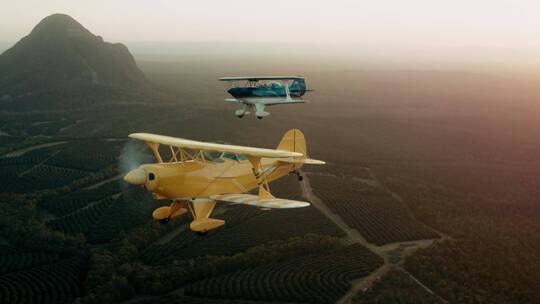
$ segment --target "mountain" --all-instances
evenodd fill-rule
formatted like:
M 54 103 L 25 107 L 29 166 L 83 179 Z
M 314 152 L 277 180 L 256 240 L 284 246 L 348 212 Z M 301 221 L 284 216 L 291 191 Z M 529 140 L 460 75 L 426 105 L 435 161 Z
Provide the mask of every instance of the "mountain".
M 145 78 L 126 46 L 122 44 L 105 42 L 101 37 L 93 34 L 70 16 L 63 14 L 54 14 L 45 18 L 34 27 L 30 34 L 23 38 L 12 47 L 0 55 L 0 102 L 27 103 L 31 99 L 31 103 L 45 106 L 53 100 L 57 103 L 67 97 L 75 104 L 84 94 L 86 100 L 96 93 L 102 97 L 110 92 L 117 96 L 119 92 L 133 93 L 143 91 L 153 86 Z

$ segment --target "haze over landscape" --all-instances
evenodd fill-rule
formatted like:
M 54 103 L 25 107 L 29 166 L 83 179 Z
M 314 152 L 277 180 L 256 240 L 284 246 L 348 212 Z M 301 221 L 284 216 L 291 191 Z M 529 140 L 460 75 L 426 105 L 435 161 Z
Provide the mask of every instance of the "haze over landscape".
M 2 4 L 0 23 L 0 303 L 8 303 L 450 303 L 539 303 L 540 259 L 540 97 L 540 20 L 537 15 L 540 4 L 533 1 L 455 1 L 446 3 L 418 0 L 403 2 L 316 1 L 228 2 L 186 1 L 21 1 Z M 170 202 L 153 200 L 143 189 L 127 185 L 119 178 L 126 173 L 127 162 L 144 163 L 152 158 L 126 136 L 134 132 L 150 132 L 192 139 L 274 148 L 285 131 L 296 127 L 304 132 L 310 157 L 327 161 L 327 166 L 303 167 L 301 184 L 293 174 L 270 185 L 275 196 L 312 202 L 310 207 L 282 211 L 219 203 L 213 215 L 227 224 L 201 238 L 189 230 L 189 214 L 163 225 L 152 220 L 153 210 Z M 304 75 L 310 90 L 305 96 L 311 103 L 267 108 L 271 115 L 261 120 L 233 115 L 237 107 L 222 100 L 229 97 L 219 77 L 246 75 Z
M 387 61 L 377 63 L 384 66 L 391 63 L 420 68 L 434 68 L 437 64 L 447 68 L 479 67 L 491 69 L 495 67 L 509 69 L 518 72 L 538 72 L 540 65 L 537 53 L 540 49 L 539 35 L 540 27 L 536 12 L 540 6 L 536 1 L 455 1 L 443 3 L 424 0 L 401 2 L 379 1 L 287 1 L 279 0 L 268 3 L 255 3 L 246 0 L 212 3 L 205 1 L 125 1 L 76 1 L 58 0 L 45 2 L 36 0 L 3 3 L 4 16 L 0 20 L 0 46 L 7 47 L 24 35 L 44 16 L 59 12 L 68 14 L 108 40 L 127 43 L 135 54 L 142 52 L 173 52 L 177 49 L 170 42 L 234 42 L 240 45 L 227 44 L 220 52 L 233 53 L 245 47 L 255 53 L 276 43 L 288 45 L 288 50 L 295 49 L 294 53 L 301 53 L 332 57 L 350 56 L 356 59 L 374 58 Z M 362 62 L 373 64 L 371 59 Z

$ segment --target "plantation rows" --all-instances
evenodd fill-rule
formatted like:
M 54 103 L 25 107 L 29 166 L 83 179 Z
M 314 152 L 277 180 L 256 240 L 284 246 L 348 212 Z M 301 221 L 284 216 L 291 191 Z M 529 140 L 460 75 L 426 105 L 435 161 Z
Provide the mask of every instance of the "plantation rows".
M 301 169 L 305 171 L 309 174 L 310 173 L 340 176 L 340 177 L 345 176 L 353 176 L 357 178 L 364 179 L 371 179 L 370 171 L 368 168 L 351 165 L 347 165 L 335 163 L 327 163 L 322 166 L 305 166 Z
M 29 169 L 32 165 L 5 165 L 7 166 L 0 165 L 1 168 L 0 173 L 0 192 L 24 192 L 27 185 L 20 183 L 19 178 L 19 174 Z
M 309 178 L 316 193 L 332 211 L 336 213 L 351 227 L 356 229 L 370 242 L 379 245 L 395 242 L 400 242 L 439 237 L 436 233 L 412 217 L 404 205 L 387 194 L 382 192 L 362 190 L 365 185 L 346 179 L 314 175 Z
M 313 303 L 333 303 L 342 297 L 350 288 L 350 281 L 367 275 L 382 265 L 382 259 L 357 243 L 344 248 L 327 253 L 308 255 L 280 262 L 271 263 L 202 280 L 188 286 L 184 290 L 186 295 L 216 298 L 255 300 L 306 302 Z
M 48 158 L 52 155 L 59 152 L 61 150 L 68 144 L 66 143 L 58 143 L 51 146 L 41 147 L 37 149 L 27 151 L 21 155 L 17 156 L 5 157 L 0 158 L 0 165 L 19 164 L 36 164 Z M 36 145 L 41 145 L 41 143 L 36 143 Z
M 53 254 L 42 252 L 14 252 L 5 254 L 2 250 L 2 254 L 0 254 L 0 275 L 33 267 L 52 263 L 58 260 L 59 258 L 58 254 Z
M 29 191 L 27 189 L 38 190 L 47 188 L 51 182 L 51 180 L 48 176 L 44 176 L 44 180 L 39 181 L 39 172 L 32 174 L 30 171 L 22 177 L 20 175 L 26 172 L 45 160 L 58 150 L 58 146 L 54 146 L 27 152 L 21 156 L 13 157 L 0 157 L 0 166 L 3 170 L 0 170 L 0 192 L 16 192 L 20 193 Z M 55 182 L 53 178 L 52 182 Z
M 0 190 L 3 192 L 27 193 L 30 189 L 33 191 L 56 188 L 64 186 L 81 177 L 87 174 L 87 172 L 78 170 L 51 166 L 47 165 L 39 165 L 35 166 L 31 165 L 11 165 L 7 166 L 2 166 L 2 171 L 0 174 Z
M 24 138 L 23 137 L 13 136 L 0 135 L 0 147 L 9 146 L 12 144 L 17 143 L 24 140 Z
M 76 297 L 80 296 L 81 290 L 80 286 L 84 267 L 84 259 L 78 257 L 74 257 L 57 263 L 33 268 L 0 276 L 0 298 L 3 303 L 72 303 Z
M 110 141 L 96 139 L 92 140 L 76 141 L 71 142 L 61 150 L 58 154 L 54 155 L 51 159 L 47 160 L 47 164 L 87 171 L 97 171 L 117 162 L 117 158 L 124 143 L 123 141 Z
M 153 303 L 162 304 L 264 304 L 268 302 L 256 301 L 258 302 L 248 301 L 235 300 L 219 299 L 214 299 L 194 297 L 185 296 L 174 294 L 170 294 L 164 296 L 158 297 L 154 297 L 131 301 L 129 301 L 133 304 L 155 304 Z M 278 302 L 272 301 L 267 303 L 272 303 L 276 304 Z
M 226 227 L 224 231 L 214 234 L 206 241 L 193 244 L 181 252 L 180 255 L 187 258 L 199 256 L 203 253 L 209 255 L 230 255 L 247 250 L 248 248 L 273 241 L 287 239 L 296 236 L 303 236 L 308 233 L 336 236 L 344 236 L 343 230 L 341 230 L 325 217 L 314 207 L 306 207 L 297 209 L 261 211 L 259 215 L 250 218 L 240 225 L 234 225 L 230 227 Z
M 3 255 L 17 253 L 21 251 L 21 250 L 15 247 L 8 244 L 0 244 L 0 253 Z
M 96 188 L 87 190 L 78 190 L 63 196 L 56 196 L 46 199 L 40 205 L 48 211 L 57 215 L 62 216 L 75 211 L 86 206 L 92 202 L 108 197 L 119 192 L 120 192 L 118 180 L 113 180 Z
M 83 233 L 86 237 L 88 242 L 93 243 L 104 243 L 110 241 L 122 231 L 127 232 L 134 228 L 151 220 L 152 211 L 159 206 L 153 200 L 150 194 L 137 187 L 133 187 L 133 192 L 128 192 L 120 196 L 110 195 L 111 193 L 120 191 L 118 187 L 119 181 L 114 180 L 94 189 L 84 190 L 77 191 L 63 198 L 53 198 L 43 202 L 43 206 L 49 210 L 57 214 L 67 214 L 51 221 L 47 223 L 51 228 L 72 234 Z M 101 198 L 95 202 L 96 198 Z M 109 196 L 102 198 L 105 195 Z
M 63 231 L 63 232 L 72 234 L 81 233 L 86 234 L 96 223 L 107 210 L 115 201 L 114 199 L 110 198 L 104 199 L 94 203 L 90 206 L 83 208 L 75 212 L 48 222 L 47 225 L 53 229 Z
M 66 185 L 92 172 L 98 171 L 108 166 L 117 162 L 117 156 L 119 155 L 123 142 L 100 140 L 92 140 L 76 141 L 33 150 L 16 157 L 0 157 L 0 167 L 2 167 L 2 172 L 0 172 L 0 192 L 6 192 L 27 193 L 29 188 L 33 191 L 58 188 Z
M 45 160 L 48 156 L 48 154 L 30 154 L 35 151 L 32 151 L 21 156 L 15 157 L 1 157 L 0 160 L 0 167 L 13 166 L 26 166 L 30 167 L 40 162 Z
M 39 135 L 54 135 L 58 133 L 61 129 L 70 125 L 74 124 L 74 122 L 70 120 L 64 119 L 59 119 L 61 120 L 48 121 L 33 123 L 25 130 L 27 134 L 34 136 Z
M 429 292 L 421 286 L 410 276 L 401 270 L 394 269 L 385 274 L 371 286 L 368 290 L 359 292 L 353 299 L 353 303 L 361 304 L 382 303 L 403 303 L 426 304 L 442 304 L 447 302 L 433 293 Z
M 42 165 L 44 164 L 33 167 L 26 176 L 30 176 L 38 179 L 42 179 L 50 181 L 56 181 L 56 185 L 64 185 L 68 184 L 74 180 L 78 179 L 82 177 L 87 174 L 87 172 L 75 169 L 46 165 Z
M 343 236 L 343 232 L 325 217 L 314 207 L 284 210 L 273 210 L 263 211 L 251 206 L 228 206 L 225 213 L 215 217 L 226 221 L 225 225 L 203 237 L 199 237 L 187 228 L 167 243 L 149 247 L 143 254 L 143 259 L 149 263 L 165 262 L 169 259 L 186 259 L 204 255 L 230 255 L 244 251 L 251 247 L 273 241 L 285 239 L 295 236 L 302 236 L 309 233 L 337 236 Z
M 226 224 L 214 231 L 208 232 L 210 233 L 202 238 L 189 229 L 189 224 L 192 220 L 191 214 L 186 214 L 175 221 L 182 221 L 183 230 L 167 243 L 163 244 L 156 244 L 149 247 L 142 253 L 142 259 L 147 263 L 156 263 L 165 262 L 171 259 L 180 258 L 180 255 L 185 256 L 184 252 L 190 250 L 195 243 L 200 242 L 212 242 L 211 239 L 217 234 L 223 233 L 223 230 L 230 229 L 235 226 L 244 222 L 257 215 L 260 211 L 256 208 L 249 206 L 243 206 L 241 205 L 237 206 L 227 207 L 225 212 L 214 217 L 225 220 Z M 212 254 L 207 252 L 199 252 L 196 256 Z
M 296 175 L 292 175 L 285 176 L 281 178 L 270 183 L 270 187 L 272 194 L 276 197 L 287 199 L 298 200 L 304 200 L 301 195 L 301 188 L 300 183 Z
M 154 209 L 158 207 L 151 199 L 137 198 L 139 199 L 125 199 L 121 195 L 114 203 L 96 223 L 94 228 L 87 233 L 87 240 L 91 243 L 105 243 L 111 240 L 123 231 L 128 232 L 132 229 L 149 221 L 152 220 L 152 213 Z

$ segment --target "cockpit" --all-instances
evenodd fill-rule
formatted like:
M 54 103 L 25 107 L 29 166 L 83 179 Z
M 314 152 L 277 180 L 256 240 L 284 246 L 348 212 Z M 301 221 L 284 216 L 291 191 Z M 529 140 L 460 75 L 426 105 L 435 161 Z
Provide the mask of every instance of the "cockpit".
M 246 156 L 242 154 L 237 154 L 225 152 L 224 152 L 203 151 L 203 153 L 204 159 L 210 161 L 219 163 L 224 162 L 224 159 L 228 159 L 238 161 L 243 161 L 247 160 Z
M 248 159 L 242 154 L 235 154 L 231 153 L 223 152 L 220 157 L 221 159 L 226 158 L 233 160 L 239 161 L 243 161 Z

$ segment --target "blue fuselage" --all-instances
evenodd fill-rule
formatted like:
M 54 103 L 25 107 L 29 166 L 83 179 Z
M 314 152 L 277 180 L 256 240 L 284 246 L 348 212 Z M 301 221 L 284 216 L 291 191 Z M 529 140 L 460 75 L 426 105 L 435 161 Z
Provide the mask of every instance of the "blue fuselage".
M 287 96 L 285 88 L 280 84 L 276 83 L 272 83 L 268 85 L 249 87 L 236 87 L 230 88 L 227 92 L 236 98 L 240 98 L 275 97 L 285 97 Z M 303 79 L 299 80 L 295 80 L 289 87 L 289 93 L 291 97 L 300 97 L 304 95 L 306 91 L 305 83 Z

